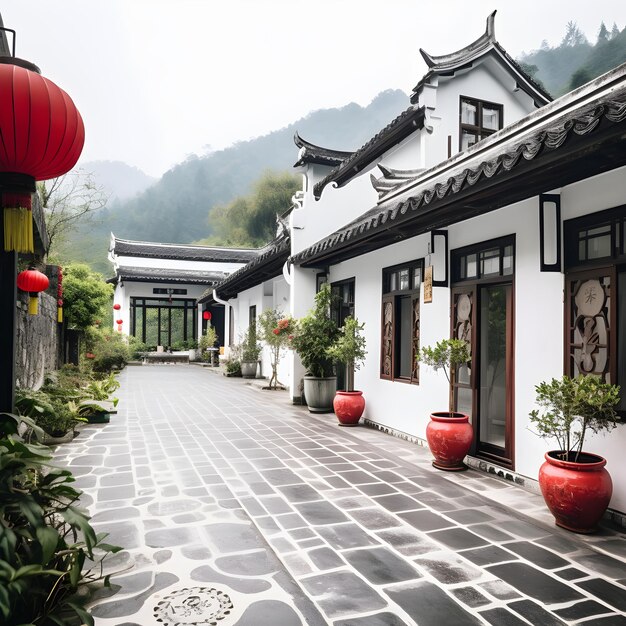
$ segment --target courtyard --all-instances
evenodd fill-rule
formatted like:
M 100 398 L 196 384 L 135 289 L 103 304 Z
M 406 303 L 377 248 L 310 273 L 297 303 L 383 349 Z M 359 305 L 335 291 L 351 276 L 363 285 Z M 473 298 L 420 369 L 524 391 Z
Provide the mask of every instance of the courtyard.
M 370 428 L 339 428 L 333 414 L 313 416 L 303 407 L 292 405 L 286 392 L 269 392 L 190 364 L 128 367 L 120 374 L 119 411 L 107 425 L 88 425 L 74 442 L 56 448 L 56 462 L 73 470 L 97 531 L 110 533 L 109 541 L 125 549 L 107 561 L 112 587 L 95 592 L 91 610 L 98 626 L 147 626 L 151 624 L 207 624 L 250 626 L 290 625 L 379 626 L 463 624 L 532 625 L 584 624 L 612 626 L 626 624 L 626 541 L 623 534 L 604 526 L 596 535 L 576 535 L 555 527 L 540 495 L 480 472 L 444 473 L 432 468 L 429 450 Z

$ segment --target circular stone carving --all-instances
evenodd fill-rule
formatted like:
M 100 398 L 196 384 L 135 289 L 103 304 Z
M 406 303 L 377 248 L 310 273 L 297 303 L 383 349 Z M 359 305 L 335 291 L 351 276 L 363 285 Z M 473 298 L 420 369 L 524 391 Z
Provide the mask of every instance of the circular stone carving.
M 233 607 L 230 597 L 225 593 L 215 588 L 203 587 L 194 587 L 190 588 L 184 588 L 173 592 L 164 597 L 154 608 L 154 616 L 158 622 L 168 626 L 217 626 L 219 622 L 229 615 Z
M 466 321 L 470 319 L 471 311 L 471 300 L 467 294 L 460 294 L 457 300 L 457 316 L 459 321 Z
M 599 280 L 595 279 L 585 281 L 581 284 L 575 297 L 575 301 L 578 308 L 578 313 L 584 316 L 593 317 L 599 314 L 604 306 L 605 296 L 603 288 Z

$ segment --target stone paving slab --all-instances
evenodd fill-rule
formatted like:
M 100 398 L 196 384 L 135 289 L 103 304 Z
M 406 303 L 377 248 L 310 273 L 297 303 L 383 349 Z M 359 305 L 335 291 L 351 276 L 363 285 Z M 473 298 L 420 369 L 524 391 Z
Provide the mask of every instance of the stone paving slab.
M 74 442 L 56 448 L 57 461 L 74 471 L 97 530 L 111 532 L 110 541 L 127 549 L 111 559 L 113 590 L 102 590 L 94 597 L 92 611 L 98 626 L 168 624 L 209 624 L 251 626 L 303 624 L 345 626 L 475 624 L 626 624 L 626 541 L 623 534 L 605 528 L 596 536 L 577 536 L 555 527 L 539 496 L 475 471 L 447 474 L 432 469 L 428 450 L 369 428 L 341 429 L 332 415 L 311 416 L 304 408 L 290 405 L 286 393 L 257 390 L 236 379 L 224 378 L 197 367 L 160 365 L 126 369 L 121 375 L 119 412 L 108 425 L 89 426 Z

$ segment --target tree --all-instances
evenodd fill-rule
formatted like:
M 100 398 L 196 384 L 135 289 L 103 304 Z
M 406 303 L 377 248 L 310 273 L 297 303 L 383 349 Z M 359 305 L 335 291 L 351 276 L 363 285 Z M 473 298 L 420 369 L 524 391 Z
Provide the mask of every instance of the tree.
M 289 317 L 283 315 L 282 312 L 276 309 L 268 309 L 263 312 L 258 321 L 260 332 L 260 339 L 265 342 L 270 351 L 272 374 L 269 384 L 269 389 L 276 389 L 283 384 L 278 381 L 277 372 L 279 363 L 284 351 L 290 344 L 293 338 L 292 332 L 295 332 L 295 321 Z
M 262 245 L 275 238 L 277 217 L 291 207 L 291 198 L 301 185 L 299 177 L 288 172 L 276 172 L 268 170 L 255 182 L 251 193 L 245 196 L 239 196 L 228 204 L 215 207 L 208 216 L 215 235 L 203 241 L 207 243 L 222 245 L 257 246 Z
M 577 70 L 572 76 L 570 82 L 570 90 L 576 89 L 578 87 L 590 81 L 593 77 L 587 68 L 583 67 Z
M 96 319 L 102 316 L 102 312 L 112 299 L 113 293 L 113 286 L 107 283 L 100 274 L 93 272 L 86 264 L 71 264 L 64 267 L 63 284 L 63 291 L 64 313 L 68 324 L 74 328 L 85 329 L 92 325 Z
M 93 174 L 79 168 L 57 178 L 37 183 L 37 191 L 43 208 L 48 236 L 48 246 L 45 250 L 46 254 L 57 247 L 65 236 L 77 228 L 79 222 L 91 216 L 106 205 L 108 198 L 103 187 L 96 184 Z
M 597 43 L 603 43 L 608 41 L 609 39 L 609 32 L 604 22 L 602 21 L 599 29 Z
M 577 24 L 573 21 L 569 21 L 566 26 L 566 33 L 561 43 L 561 47 L 572 47 L 583 44 L 587 44 L 588 42 L 583 32 L 578 28 Z
M 619 36 L 620 32 L 618 28 L 616 23 L 614 21 L 611 31 L 610 39 L 612 40 Z

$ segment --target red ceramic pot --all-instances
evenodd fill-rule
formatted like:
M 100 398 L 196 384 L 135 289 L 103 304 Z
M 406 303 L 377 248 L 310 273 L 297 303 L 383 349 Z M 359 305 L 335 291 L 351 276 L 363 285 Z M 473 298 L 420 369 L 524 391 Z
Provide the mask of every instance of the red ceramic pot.
M 426 434 L 428 445 L 435 459 L 432 464 L 438 469 L 446 471 L 462 471 L 468 468 L 463 461 L 469 450 L 473 440 L 473 430 L 468 415 L 457 412 L 437 412 L 431 414 L 429 423 L 426 429 Z
M 333 401 L 333 405 L 334 411 L 339 421 L 340 425 L 347 426 L 356 426 L 358 423 L 364 411 L 365 405 L 365 401 L 362 395 L 362 391 L 337 391 Z
M 600 456 L 588 453 L 581 453 L 577 462 L 558 459 L 559 451 L 551 451 L 545 454 L 545 461 L 539 471 L 539 483 L 544 499 L 558 526 L 579 533 L 588 533 L 593 531 L 600 520 L 609 504 L 612 494 L 612 479 L 605 468 L 606 460 Z

